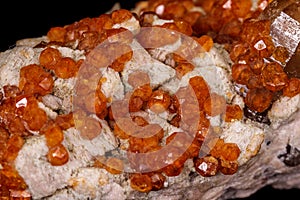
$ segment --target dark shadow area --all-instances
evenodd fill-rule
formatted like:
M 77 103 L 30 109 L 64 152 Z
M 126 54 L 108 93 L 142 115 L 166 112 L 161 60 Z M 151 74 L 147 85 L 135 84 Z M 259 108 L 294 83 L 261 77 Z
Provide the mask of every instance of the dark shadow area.
M 45 35 L 51 27 L 67 25 L 86 17 L 96 17 L 110 10 L 117 1 L 112 0 L 98 1 L 85 0 L 78 3 L 73 1 L 46 1 L 42 3 L 38 3 L 27 1 L 22 1 L 18 2 L 12 1 L 8 1 L 3 5 L 1 6 L 0 19 L 0 51 L 4 51 L 14 46 L 15 42 L 21 39 L 39 37 Z M 123 0 L 119 2 L 124 8 L 129 9 L 133 7 L 137 1 L 135 0 Z
M 232 200 L 259 200 L 274 199 L 278 199 L 295 200 L 299 200 L 300 194 L 300 190 L 298 189 L 275 189 L 271 186 L 264 186 L 266 187 L 262 188 L 250 196 L 245 198 L 241 198 L 229 199 Z

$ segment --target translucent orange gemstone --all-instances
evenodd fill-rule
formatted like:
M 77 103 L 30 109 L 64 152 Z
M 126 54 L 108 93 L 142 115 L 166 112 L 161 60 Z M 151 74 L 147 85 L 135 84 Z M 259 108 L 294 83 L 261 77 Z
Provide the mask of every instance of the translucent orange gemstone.
M 162 189 L 164 187 L 164 183 L 166 179 L 166 177 L 161 173 L 155 172 L 157 173 L 153 172 L 155 173 L 152 173 L 149 175 L 151 179 L 152 185 L 152 190 L 155 191 Z
M 106 117 L 107 111 L 107 99 L 103 92 L 99 89 L 97 89 L 95 98 L 95 104 L 94 104 L 95 106 L 92 112 L 96 111 L 95 112 L 95 113 L 100 119 L 104 119 L 105 115 Z
M 25 94 L 32 94 L 45 95 L 51 93 L 53 88 L 54 83 L 52 75 L 48 72 L 44 71 L 39 65 L 36 64 L 33 64 L 22 67 L 20 71 L 20 79 L 19 86 L 20 90 L 23 90 Z
M 213 40 L 210 36 L 206 35 L 204 35 L 200 37 L 197 40 L 197 41 L 201 46 L 204 51 L 209 52 L 213 46 L 214 44 Z
M 189 83 L 196 95 L 199 105 L 200 110 L 203 106 L 205 101 L 209 96 L 209 88 L 206 82 L 203 77 L 199 76 L 193 76 L 189 81 Z
M 202 7 L 203 8 L 205 12 L 209 13 L 212 9 L 216 1 L 214 0 L 197 0 L 195 4 Z
M 57 144 L 59 145 L 50 148 L 47 154 L 47 158 L 51 165 L 56 166 L 60 166 L 66 164 L 69 160 L 69 155 L 68 150 L 61 144 Z
M 176 95 L 171 95 L 171 102 L 169 108 L 169 112 L 172 113 L 178 113 L 179 111 L 180 105 L 178 99 Z
M 230 57 L 233 62 L 237 62 L 238 58 L 242 55 L 246 54 L 247 50 L 248 52 L 249 47 L 247 43 L 243 42 L 237 42 L 237 43 L 233 45 L 232 49 L 230 51 Z
M 240 150 L 237 144 L 233 143 L 225 143 L 224 140 L 220 139 L 219 139 L 213 148 L 210 152 L 210 154 L 216 158 L 220 158 L 229 161 L 233 161 L 237 160 L 239 156 L 241 151 Z
M 1 166 L 3 167 L 0 171 L 0 194 L 1 194 L 3 190 L 1 189 L 8 190 L 24 190 L 28 187 L 27 186 L 24 180 L 19 174 L 18 172 L 13 166 L 9 165 L 5 165 Z M 8 197 L 10 197 L 10 192 L 8 193 Z M 8 198 L 10 199 L 12 198 Z M 2 187 L 3 186 L 5 187 Z
M 42 134 L 44 134 L 46 139 L 46 143 L 49 148 L 56 146 L 61 143 L 64 139 L 64 135 L 62 130 L 61 129 L 57 124 L 49 122 L 46 126 L 47 127 L 43 128 Z
M 143 138 L 130 137 L 129 140 L 129 151 L 137 153 L 145 153 L 150 151 L 151 153 L 152 149 L 156 149 L 157 146 L 159 146 L 159 142 L 158 138 L 155 137 Z
M 238 169 L 239 166 L 237 161 L 236 160 L 232 161 L 224 160 L 225 159 L 220 159 L 220 168 L 219 170 L 222 174 L 227 175 L 231 175 L 236 173 Z
M 180 126 L 181 116 L 177 114 L 170 120 L 172 121 L 168 122 L 173 126 L 179 128 Z
M 77 73 L 78 69 L 77 67 L 78 67 L 75 60 L 69 57 L 62 57 L 54 67 L 54 71 L 57 77 L 58 76 L 60 78 L 67 79 L 73 77 L 75 77 Z
M 141 110 L 142 108 L 144 103 L 141 97 L 135 96 L 131 96 L 129 103 L 129 112 L 137 112 Z
M 263 112 L 269 108 L 272 102 L 273 97 L 273 93 L 268 90 L 264 88 L 253 88 L 255 89 L 250 89 L 247 93 L 245 100 L 244 100 L 246 105 L 252 110 L 259 112 Z
M 251 70 L 250 66 L 246 64 L 233 64 L 232 67 L 232 77 L 235 82 L 241 84 L 246 85 L 248 82 L 253 73 Z
M 6 150 L 7 146 L 7 142 L 9 138 L 9 132 L 7 130 L 0 126 L 0 164 L 4 158 L 4 157 Z
M 274 52 L 275 50 L 275 46 L 272 40 L 272 37 L 270 36 L 266 36 L 262 37 L 259 37 L 254 40 L 252 44 L 254 46 L 252 47 L 255 52 L 257 52 L 258 55 L 263 58 L 267 58 L 271 56 Z
M 92 30 L 94 30 L 98 32 L 99 33 L 100 33 L 105 29 L 111 29 L 113 27 L 113 23 L 114 23 L 110 16 L 110 14 L 103 14 L 98 17 L 92 19 L 95 21 L 93 28 L 92 26 L 91 29 Z
M 183 20 L 175 20 L 174 22 L 175 24 L 178 28 L 180 32 L 188 36 L 191 36 L 193 32 L 193 30 L 191 24 L 190 25 L 187 21 Z
M 283 89 L 283 95 L 289 97 L 293 97 L 299 94 L 300 92 L 300 79 L 296 78 L 292 78 L 288 81 L 288 85 Z
M 186 74 L 189 72 L 190 72 L 195 68 L 194 65 L 193 65 L 189 63 L 186 62 L 182 63 L 178 63 L 175 69 L 176 70 L 176 74 L 179 79 L 180 79 Z
M 130 136 L 134 135 L 135 132 L 138 131 L 135 126 L 130 126 L 131 118 L 118 118 L 114 126 L 113 132 L 115 136 L 121 139 L 129 139 L 130 137 Z
M 155 113 L 161 113 L 167 110 L 171 102 L 171 98 L 170 95 L 166 92 L 162 90 L 155 90 L 152 94 L 149 100 L 148 101 L 148 106 L 151 111 Z
M 8 126 L 7 128 L 11 134 L 15 134 L 17 135 L 24 136 L 29 134 L 26 130 L 25 126 L 24 125 L 24 121 L 20 118 L 22 117 L 16 116 L 12 119 L 13 120 L 8 121 Z
M 180 2 L 187 10 L 192 10 L 190 9 L 194 8 L 195 5 L 194 4 L 193 0 L 184 0 Z
M 282 67 L 279 63 L 275 62 L 270 62 L 272 63 L 267 63 L 263 69 L 261 74 L 262 78 L 263 84 L 267 89 L 274 92 L 282 90 L 288 83 L 288 77 L 286 73 L 284 71 Z
M 242 55 L 238 57 L 237 62 L 237 63 L 241 64 L 245 64 L 249 66 L 251 68 L 252 72 L 256 74 L 260 74 L 262 69 L 264 66 L 264 62 L 263 58 L 259 57 L 259 55 L 254 52 L 249 52 L 246 54 Z
M 247 86 L 248 89 L 261 88 L 263 88 L 263 84 L 261 75 L 252 75 L 248 81 Z
M 124 70 L 125 66 L 126 63 L 131 60 L 132 56 L 133 56 L 133 52 L 131 51 L 127 53 L 116 59 L 109 67 L 113 69 L 117 72 L 122 72 Z
M 7 147 L 7 149 L 4 157 L 5 157 L 6 162 L 11 163 L 13 163 L 16 158 L 17 157 L 20 150 L 24 144 L 25 143 L 24 139 L 20 136 L 16 135 L 12 135 L 8 140 L 6 145 Z
M 100 42 L 99 38 L 99 33 L 95 31 L 85 31 L 80 38 L 77 48 L 80 50 L 86 50 L 84 51 L 88 52 L 95 48 Z
M 270 27 L 271 23 L 269 20 L 265 20 L 249 19 L 250 20 L 246 20 L 243 24 L 243 27 L 241 35 L 241 39 L 245 42 L 247 42 L 250 44 L 254 42 L 254 40 L 262 36 L 267 36 L 267 38 L 270 34 Z
M 62 114 L 58 115 L 55 119 L 55 124 L 57 124 L 62 130 L 66 130 L 70 128 L 75 126 L 74 117 L 73 118 L 73 114 L 72 112 L 67 114 Z
M 202 158 L 194 158 L 193 161 L 195 170 L 202 176 L 204 177 L 208 177 L 216 175 L 218 171 L 219 167 L 219 163 L 217 159 L 215 157 L 211 156 L 206 156 Z
M 145 174 L 131 174 L 130 177 L 130 184 L 131 188 L 140 192 L 150 192 L 152 189 L 152 178 Z
M 186 13 L 183 17 L 183 19 L 193 26 L 196 22 L 198 18 L 202 15 L 200 12 L 194 11 L 195 12 L 190 12 Z
M 164 25 L 160 26 L 154 26 L 151 28 L 142 29 L 136 37 L 136 38 L 141 45 L 146 48 L 158 48 L 166 45 L 173 44 L 180 38 L 180 35 L 175 33 L 176 34 L 172 34 L 176 31 L 179 32 L 179 28 L 173 23 L 165 23 Z
M 171 177 L 177 176 L 180 175 L 184 167 L 184 162 L 178 161 L 180 160 L 176 160 L 171 164 L 170 164 L 163 168 L 163 172 L 166 176 Z
M 282 64 L 286 64 L 285 63 L 289 57 L 289 53 L 287 49 L 288 48 L 286 48 L 282 46 L 277 46 L 274 51 L 272 55 L 273 58 L 278 61 L 282 63 Z
M 121 23 L 128 20 L 133 16 L 131 12 L 125 9 L 120 9 L 113 11 L 111 14 L 111 18 L 115 24 Z
M 59 50 L 55 48 L 49 47 L 45 48 L 40 54 L 39 59 L 40 65 L 48 69 L 54 69 L 56 64 L 57 64 L 62 57 L 62 56 Z
M 66 34 L 67 31 L 62 27 L 52 27 L 47 33 L 47 37 L 48 37 L 50 41 L 62 42 L 63 43 L 65 42 L 65 38 Z
M 187 10 L 184 5 L 181 4 L 177 2 L 171 2 L 166 5 L 162 16 L 163 16 L 163 18 L 169 19 L 180 18 L 184 16 L 184 15 L 187 11 Z
M 141 86 L 140 86 L 134 90 L 133 95 L 132 93 L 132 97 L 139 97 L 144 101 L 148 101 L 152 94 L 152 89 L 150 85 L 151 84 L 146 84 Z
M 250 12 L 252 5 L 252 1 L 250 0 L 233 0 L 232 3 L 232 11 L 234 15 L 238 18 L 243 18 L 247 17 L 247 16 Z
M 5 98 L 13 98 L 19 95 L 20 95 L 21 92 L 19 88 L 17 87 L 19 86 L 13 85 L 4 85 L 3 88 Z
M 209 97 L 205 100 L 204 105 L 204 110 L 207 114 L 211 116 L 215 116 L 219 115 L 223 113 L 225 113 L 226 107 L 226 100 L 224 96 L 219 95 L 216 93 L 211 93 Z
M 109 29 L 105 30 L 105 33 L 109 42 L 112 43 L 116 43 L 116 42 L 120 44 L 120 45 L 129 45 L 133 40 L 134 36 L 132 32 L 125 28 L 122 27 L 120 28 Z M 127 51 L 124 51 L 128 49 L 128 46 L 126 47 L 124 46 L 125 49 L 122 51 L 125 53 L 127 53 Z
M 226 107 L 225 122 L 231 122 L 235 120 L 241 120 L 243 117 L 243 112 L 240 106 L 238 105 L 227 105 Z

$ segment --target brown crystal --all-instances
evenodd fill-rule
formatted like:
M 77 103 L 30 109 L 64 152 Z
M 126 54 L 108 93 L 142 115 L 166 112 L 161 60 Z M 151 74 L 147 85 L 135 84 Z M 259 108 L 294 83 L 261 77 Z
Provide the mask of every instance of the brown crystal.
M 47 146 L 50 148 L 58 145 L 64 140 L 64 136 L 63 132 L 60 127 L 56 124 L 52 122 L 49 122 L 46 126 L 45 128 L 44 126 L 41 132 L 41 133 L 45 135 L 46 141 Z
M 269 90 L 274 92 L 282 90 L 287 84 L 288 82 L 288 77 L 286 73 L 284 71 L 281 65 L 276 62 L 272 62 L 266 64 L 262 71 L 262 77 L 263 85 Z
M 234 15 L 238 18 L 246 18 L 250 12 L 252 5 L 252 1 L 250 0 L 233 0 L 232 3 L 232 11 Z
M 152 94 L 148 101 L 148 106 L 151 111 L 155 113 L 161 113 L 167 110 L 171 102 L 171 98 L 169 94 L 166 92 L 162 90 L 155 90 Z
M 71 111 L 70 113 L 66 114 L 62 114 L 58 115 L 55 119 L 55 124 L 57 124 L 62 130 L 66 130 L 70 128 L 75 126 L 75 124 L 73 114 Z
M 145 174 L 140 174 L 136 173 L 138 174 L 131 174 L 130 177 L 130 184 L 131 188 L 140 192 L 150 192 L 152 189 L 152 178 Z
M 133 16 L 131 12 L 125 9 L 119 9 L 117 10 L 116 10 L 111 13 L 111 17 L 112 21 L 116 24 L 121 23 L 128 20 Z
M 211 156 L 206 156 L 202 158 L 194 158 L 193 161 L 195 170 L 202 176 L 204 177 L 208 177 L 216 175 L 218 171 L 219 167 L 219 163 L 217 159 L 215 157 Z
M 273 58 L 283 64 L 285 64 L 287 60 L 289 57 L 289 53 L 287 49 L 288 48 L 286 48 L 282 46 L 277 46 L 274 51 L 272 55 Z
M 52 70 L 50 69 L 55 69 L 55 65 L 59 62 L 62 57 L 62 56 L 59 50 L 55 48 L 51 47 L 47 47 L 40 53 L 39 60 L 40 65 L 46 68 Z
M 153 172 L 155 173 L 152 173 L 149 175 L 151 179 L 152 185 L 152 191 L 156 191 L 162 189 L 164 187 L 164 183 L 166 179 L 166 178 L 163 174 L 158 172 Z
M 273 98 L 273 93 L 272 93 L 268 90 L 264 88 L 253 88 L 255 89 L 250 89 L 247 93 L 245 100 L 244 100 L 246 105 L 252 110 L 259 112 L 263 112 L 268 109 L 271 105 Z
M 47 154 L 47 158 L 51 165 L 56 166 L 60 166 L 66 164 L 69 160 L 69 153 L 67 149 L 66 149 L 64 145 L 60 144 L 59 144 L 55 146 L 54 146 L 49 149 Z
M 239 166 L 237 161 L 236 160 L 232 161 L 224 160 L 225 159 L 220 159 L 220 166 L 219 170 L 222 174 L 227 175 L 232 175 L 236 173 L 238 169 Z
M 20 79 L 19 86 L 20 90 L 23 90 L 25 94 L 32 94 L 45 95 L 51 93 L 53 88 L 54 83 L 52 75 L 48 72 L 44 71 L 43 68 L 36 64 L 31 64 L 21 68 L 20 73 Z
M 245 64 L 233 64 L 232 67 L 232 77 L 233 79 L 236 83 L 246 85 L 248 82 L 253 73 L 250 68 L 249 65 Z
M 210 116 L 216 116 L 221 114 L 225 112 L 226 104 L 226 98 L 225 100 L 224 96 L 219 95 L 216 93 L 211 93 L 209 97 L 205 100 L 204 105 L 204 111 Z
M 6 152 L 4 156 L 5 160 L 9 163 L 13 163 L 16 158 L 18 155 L 20 149 L 21 149 L 25 142 L 23 138 L 21 136 L 15 135 L 13 136 L 11 136 L 7 141 L 6 147 L 7 146 Z
M 65 38 L 67 31 L 62 27 L 52 27 L 47 33 L 47 37 L 48 37 L 50 41 L 63 42 L 61 43 L 65 42 Z
M 288 82 L 287 86 L 283 89 L 283 95 L 289 97 L 293 97 L 299 94 L 300 92 L 300 79 L 296 78 L 291 78 Z
M 60 78 L 67 79 L 73 77 L 75 77 L 77 73 L 78 69 L 78 67 L 75 60 L 69 57 L 63 57 L 57 62 L 54 68 L 54 71 L 56 75 Z
M 225 143 L 224 140 L 220 139 L 219 139 L 213 148 L 210 152 L 210 154 L 216 158 L 225 159 L 223 160 L 229 161 L 233 161 L 237 160 L 241 152 L 237 144 L 233 143 Z
M 193 90 L 197 98 L 199 105 L 200 110 L 203 106 L 205 101 L 209 96 L 209 88 L 206 82 L 203 77 L 199 76 L 193 76 L 189 81 L 189 83 Z
M 237 120 L 241 120 L 243 117 L 243 112 L 240 106 L 238 105 L 227 105 L 226 108 L 225 118 L 225 122 L 231 122 Z
M 206 35 L 204 35 L 202 36 L 198 38 L 197 37 L 197 42 L 200 44 L 204 51 L 209 52 L 211 48 L 212 48 L 214 44 L 213 40 L 210 36 Z

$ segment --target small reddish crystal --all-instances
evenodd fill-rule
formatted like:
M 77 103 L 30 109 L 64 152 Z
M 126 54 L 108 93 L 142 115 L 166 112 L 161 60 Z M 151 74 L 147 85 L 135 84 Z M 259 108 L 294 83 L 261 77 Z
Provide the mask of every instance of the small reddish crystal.
M 150 177 L 146 174 L 131 174 L 130 177 L 130 186 L 135 190 L 142 192 L 150 192 L 152 189 L 152 181 L 151 177 Z
M 47 154 L 47 158 L 51 165 L 56 166 L 60 166 L 66 164 L 69 160 L 69 153 L 67 149 L 66 149 L 64 145 L 60 144 L 59 144 L 55 146 L 50 148 Z
M 202 176 L 204 177 L 208 177 L 216 175 L 218 171 L 219 163 L 217 159 L 215 157 L 211 156 L 206 156 L 202 158 L 195 158 L 193 159 L 194 165 L 195 170 Z

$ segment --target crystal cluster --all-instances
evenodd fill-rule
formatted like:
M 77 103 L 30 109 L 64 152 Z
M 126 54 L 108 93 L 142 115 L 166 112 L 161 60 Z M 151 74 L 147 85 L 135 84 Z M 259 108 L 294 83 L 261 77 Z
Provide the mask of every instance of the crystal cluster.
M 75 126 L 80 130 L 82 139 L 92 140 L 101 133 L 93 130 L 101 130 L 102 126 L 98 119 L 89 115 L 94 114 L 100 119 L 107 121 L 115 137 L 126 145 L 119 147 L 128 152 L 127 157 L 129 163 L 118 157 L 102 155 L 95 158 L 93 167 L 103 168 L 114 175 L 125 173 L 125 166 L 129 165 L 132 170 L 128 175 L 131 188 L 141 192 L 148 192 L 162 189 L 167 178 L 180 175 L 188 159 L 193 161 L 195 171 L 201 176 L 208 177 L 221 173 L 228 176 L 238 171 L 238 158 L 241 152 L 237 144 L 226 142 L 220 138 L 213 142 L 211 150 L 203 157 L 199 157 L 200 150 L 210 129 L 210 118 L 220 115 L 225 122 L 230 122 L 243 119 L 244 113 L 239 105 L 228 103 L 224 97 L 216 93 L 210 93 L 210 88 L 202 76 L 195 76 L 189 79 L 188 86 L 179 88 L 175 95 L 162 89 L 150 87 L 150 77 L 145 73 L 134 71 L 128 79 L 128 83 L 133 89 L 125 94 L 125 99 L 114 101 L 105 96 L 101 88 L 107 80 L 103 77 L 92 86 L 88 80 L 97 79 L 95 75 L 103 68 L 108 67 L 120 74 L 133 57 L 132 42 L 134 37 L 143 46 L 157 48 L 175 43 L 179 39 L 177 34 L 163 34 L 155 29 L 150 34 L 146 32 L 136 35 L 124 27 L 116 26 L 132 19 L 138 20 L 140 27 L 155 27 L 175 31 L 190 37 L 198 43 L 197 48 L 204 52 L 209 52 L 215 43 L 223 44 L 229 52 L 232 61 L 231 72 L 233 83 L 240 86 L 240 92 L 244 94 L 244 103 L 252 110 L 260 113 L 266 111 L 278 95 L 292 97 L 300 93 L 300 79 L 288 77 L 281 64 L 287 59 L 288 53 L 284 47 L 274 45 L 270 33 L 270 20 L 258 20 L 257 16 L 262 12 L 271 1 L 258 0 L 258 9 L 252 11 L 252 0 L 199 0 L 195 1 L 189 0 L 149 0 L 138 14 L 124 9 L 120 9 L 94 18 L 86 18 L 63 27 L 53 27 L 47 32 L 48 43 L 36 46 L 36 48 L 44 48 L 39 55 L 39 63 L 21 67 L 19 85 L 5 85 L 0 95 L 0 171 L 0 197 L 30 199 L 31 195 L 26 190 L 26 183 L 14 168 L 14 161 L 27 138 L 39 133 L 45 137 L 48 150 L 46 157 L 49 163 L 54 166 L 61 166 L 69 162 L 69 151 L 63 144 L 65 130 Z M 39 105 L 43 96 L 53 93 L 55 79 L 68 79 L 77 77 L 79 81 L 76 90 L 78 95 L 83 97 L 77 105 L 79 109 L 67 114 L 58 113 L 56 119 L 51 119 Z M 149 112 L 155 115 L 167 113 L 171 117 L 169 124 L 182 130 L 166 134 L 161 125 L 157 123 L 151 124 L 147 118 L 137 114 Z M 178 80 L 196 67 L 177 53 L 172 53 L 171 58 L 174 62 L 174 67 Z M 61 46 L 81 50 L 91 59 L 85 62 L 83 59 L 77 60 L 62 55 L 56 46 Z M 154 24 L 156 19 L 166 20 L 163 24 Z M 189 45 L 188 41 L 182 41 L 184 47 Z M 110 60 L 111 55 L 118 55 L 114 60 Z M 86 62 L 90 63 L 90 68 L 85 67 Z M 102 43 L 104 48 L 97 48 Z M 140 157 L 141 153 L 147 156 Z

